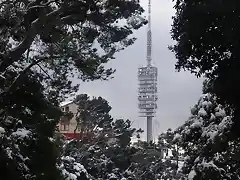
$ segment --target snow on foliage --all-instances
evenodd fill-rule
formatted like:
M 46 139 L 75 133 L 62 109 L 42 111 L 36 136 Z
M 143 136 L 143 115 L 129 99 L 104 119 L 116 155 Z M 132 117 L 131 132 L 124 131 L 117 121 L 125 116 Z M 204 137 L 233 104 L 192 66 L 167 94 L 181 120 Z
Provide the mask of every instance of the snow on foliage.
M 176 133 L 173 139 L 173 141 L 175 141 L 181 138 L 181 135 L 178 133 Z
M 108 173 L 108 178 L 109 180 L 113 179 L 117 179 L 117 177 L 114 173 L 110 173 L 109 175 Z
M 135 38 L 129 37 L 133 30 L 142 27 L 146 22 L 142 16 L 143 10 L 138 1 L 124 1 L 120 3 L 114 1 L 109 7 L 109 1 L 102 1 L 95 7 L 96 1 L 54 1 L 50 0 L 44 1 L 29 0 L 19 1 L 0 0 L 0 7 L 0 86 L 0 128 L 0 140 L 1 144 L 0 151 L 0 164 L 1 179 L 16 179 L 20 180 L 39 179 L 57 179 L 59 175 L 56 168 L 55 163 L 58 153 L 54 143 L 51 138 L 55 130 L 56 121 L 60 119 L 60 112 L 57 106 L 57 102 L 66 96 L 77 91 L 78 86 L 71 83 L 74 76 L 79 78 L 85 81 L 99 79 L 106 80 L 115 72 L 111 68 L 105 69 L 103 64 L 108 62 L 117 51 L 130 45 L 134 42 Z M 87 176 L 78 159 L 69 155 L 69 159 L 62 159 L 64 168 L 61 172 L 69 179 L 79 179 L 83 180 Z M 96 39 L 101 44 L 104 54 L 97 52 L 97 50 L 93 45 Z M 113 22 L 123 18 L 121 12 L 129 12 L 124 17 L 125 23 L 118 26 Z M 100 10 L 105 10 L 107 14 L 102 14 L 99 16 L 104 18 L 96 18 L 99 14 Z M 89 9 L 91 10 L 87 16 L 82 15 Z M 74 33 L 67 32 L 70 27 Z M 81 13 L 75 13 L 76 9 L 81 11 Z M 136 23 L 130 23 L 132 18 Z M 23 123 L 19 123 L 18 118 L 22 120 Z M 90 27 L 88 23 L 96 25 Z M 116 14 L 116 9 L 120 12 Z M 106 37 L 108 37 L 108 41 L 105 41 Z M 120 137 L 125 140 L 123 135 Z
M 196 175 L 196 174 L 195 170 L 191 170 L 191 171 L 188 176 L 188 178 L 189 180 L 193 180 Z
M 116 180 L 152 180 L 172 178 L 172 177 L 176 176 L 178 168 L 175 160 L 170 159 L 163 162 L 162 159 L 162 154 L 157 147 L 153 148 L 145 142 L 137 142 L 133 144 L 130 142 L 131 138 L 133 130 L 127 126 L 126 122 L 122 121 L 116 121 L 118 126 L 113 127 L 114 132 L 112 135 L 116 136 L 115 144 L 112 144 L 107 141 L 108 137 L 102 136 L 97 136 L 95 140 L 90 142 L 85 142 L 76 140 L 68 141 L 64 141 L 65 145 L 61 146 L 63 148 L 61 158 L 59 162 L 59 168 L 64 179 L 68 180 L 76 178 L 84 180 L 84 177 L 80 177 L 81 173 L 77 173 L 78 168 L 74 167 L 74 164 L 80 166 L 80 170 L 87 180 L 93 179 Z
M 198 112 L 199 117 L 200 116 L 204 116 L 202 117 L 207 116 L 207 113 L 204 108 L 201 108 Z
M 1 136 L 5 133 L 5 129 L 2 127 L 0 127 L 0 136 Z
M 59 168 L 62 174 L 63 178 L 67 180 L 71 180 L 84 179 L 89 179 L 89 176 L 86 169 L 85 170 L 84 166 L 77 162 L 75 158 L 68 156 L 65 156 L 61 157 L 61 165 L 60 163 Z
M 181 128 L 184 130 L 180 133 L 185 136 L 188 134 L 192 134 L 193 133 L 199 137 L 204 137 L 208 138 L 212 140 L 216 137 L 214 136 L 220 135 L 232 125 L 231 116 L 226 116 L 226 115 L 225 111 L 221 105 L 219 105 L 215 102 L 215 98 L 209 94 L 206 94 L 201 97 L 198 103 L 195 108 L 194 112 L 192 112 L 192 115 L 186 123 Z M 198 129 L 197 131 L 195 130 Z
M 70 100 L 68 101 L 61 102 L 59 106 L 62 107 L 67 105 L 73 103 L 72 99 L 70 102 Z
M 184 151 L 186 156 L 182 169 L 183 173 L 188 174 L 188 179 L 192 180 L 195 176 L 197 180 L 198 179 L 233 179 L 239 176 L 232 173 L 231 175 L 231 171 L 236 171 L 236 168 L 240 165 L 236 165 L 236 161 L 233 161 L 232 158 L 235 157 L 233 152 L 239 151 L 239 141 L 232 141 L 233 145 L 229 145 L 228 141 L 225 140 L 232 136 L 230 136 L 230 130 L 233 124 L 231 114 L 231 110 L 228 110 L 221 105 L 216 102 L 216 97 L 210 94 L 203 94 L 197 104 L 191 110 L 192 115 L 184 124 L 176 130 L 177 134 L 176 134 L 179 139 L 180 144 L 184 147 Z
M 17 137 L 22 139 L 27 138 L 28 138 L 28 137 L 31 132 L 32 131 L 27 130 L 23 128 L 18 128 L 17 131 L 13 132 L 12 135 L 13 137 Z
M 19 42 L 14 40 L 12 37 L 9 37 L 9 39 L 7 45 L 9 48 L 11 50 L 18 46 Z
M 5 159 L 6 157 L 8 159 L 8 163 L 16 163 L 15 170 L 20 173 L 21 173 L 23 178 L 27 179 L 30 178 L 30 179 L 34 177 L 33 176 L 32 172 L 30 172 L 31 167 L 29 164 L 30 159 L 23 150 L 23 149 L 27 149 L 29 146 L 34 140 L 31 135 L 32 134 L 31 131 L 28 130 L 24 128 L 18 128 L 15 132 L 9 133 L 5 133 L 3 148 L 4 154 L 6 155 Z M 4 129 L 0 127 L 0 131 L 3 132 Z M 14 173 L 16 172 L 11 172 Z

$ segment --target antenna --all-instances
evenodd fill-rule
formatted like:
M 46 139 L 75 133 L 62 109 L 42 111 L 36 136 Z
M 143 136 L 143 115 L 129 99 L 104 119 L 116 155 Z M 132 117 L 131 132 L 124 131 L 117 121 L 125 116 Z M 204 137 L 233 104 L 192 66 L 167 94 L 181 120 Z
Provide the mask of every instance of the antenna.
M 152 121 L 155 116 L 156 118 L 157 101 L 158 97 L 157 96 L 157 67 L 152 66 L 152 42 L 151 21 L 151 0 L 149 0 L 148 3 L 148 18 L 147 39 L 147 56 L 146 58 L 147 62 L 147 66 L 139 68 L 138 69 L 138 79 L 139 83 L 138 98 L 139 103 L 138 105 L 140 116 L 141 117 L 146 117 L 147 119 L 147 142 L 151 142 L 153 139 L 152 134 L 153 136 L 152 129 Z
M 149 0 L 148 3 L 148 23 L 147 38 L 147 60 L 148 66 L 151 66 L 152 56 L 151 58 L 152 52 L 152 39 L 151 24 L 151 0 Z

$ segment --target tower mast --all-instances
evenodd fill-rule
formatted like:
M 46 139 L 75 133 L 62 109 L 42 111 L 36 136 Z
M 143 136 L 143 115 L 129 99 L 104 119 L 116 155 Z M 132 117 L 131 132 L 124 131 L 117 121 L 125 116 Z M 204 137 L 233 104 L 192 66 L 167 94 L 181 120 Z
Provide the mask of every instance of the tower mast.
M 153 140 L 152 135 L 152 118 L 156 116 L 157 102 L 158 97 L 157 96 L 157 67 L 152 66 L 152 42 L 151 21 L 151 0 L 149 0 L 148 3 L 148 17 L 147 38 L 147 56 L 146 61 L 147 59 L 147 65 L 146 67 L 142 67 L 138 69 L 138 75 L 139 85 L 138 98 L 139 102 L 138 106 L 140 111 L 140 117 L 146 117 L 147 121 L 147 142 L 151 142 Z
M 149 0 L 148 3 L 148 22 L 147 37 L 147 65 L 150 66 L 151 66 L 152 56 L 151 58 L 152 54 L 152 39 L 151 24 L 151 0 Z

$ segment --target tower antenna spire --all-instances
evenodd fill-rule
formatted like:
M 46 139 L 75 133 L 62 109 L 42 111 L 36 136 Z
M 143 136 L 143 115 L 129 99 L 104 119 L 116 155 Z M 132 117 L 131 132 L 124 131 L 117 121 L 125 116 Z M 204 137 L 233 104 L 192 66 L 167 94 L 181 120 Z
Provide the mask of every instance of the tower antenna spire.
M 152 56 L 152 38 L 151 23 L 151 0 L 149 0 L 148 3 L 148 22 L 147 37 L 147 65 L 150 66 L 151 66 Z

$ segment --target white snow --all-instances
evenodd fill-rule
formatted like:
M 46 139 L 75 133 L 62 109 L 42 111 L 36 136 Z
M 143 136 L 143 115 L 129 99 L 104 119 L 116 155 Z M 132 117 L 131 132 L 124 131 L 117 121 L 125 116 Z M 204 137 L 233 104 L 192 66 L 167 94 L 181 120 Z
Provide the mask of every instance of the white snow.
M 2 127 L 0 127 L 0 136 L 1 136 L 5 133 L 5 129 Z
M 0 78 L 5 79 L 6 79 L 4 75 L 0 74 Z
M 54 142 L 55 140 L 51 137 L 47 138 L 50 140 L 48 141 Z
M 193 179 L 196 175 L 196 174 L 195 170 L 191 170 L 191 171 L 188 175 L 188 179 L 190 180 L 194 180 Z
M 224 110 L 223 109 L 219 109 L 219 111 L 215 112 L 215 116 L 218 117 L 222 117 L 226 116 L 226 114 Z
M 181 138 L 181 135 L 178 133 L 176 133 L 173 139 L 173 141 L 175 141 Z
M 203 116 L 203 117 L 207 115 L 207 112 L 203 109 L 205 108 L 200 108 L 199 112 L 198 113 L 199 116 Z
M 211 113 L 210 121 L 211 120 L 212 121 L 216 119 L 215 115 Z
M 210 94 L 211 95 L 203 95 L 195 106 L 191 109 L 192 115 L 185 123 L 180 130 L 181 130 L 180 134 L 181 134 L 184 140 L 185 135 L 189 135 L 191 133 L 204 138 L 200 138 L 191 144 L 190 142 L 186 142 L 191 149 L 190 150 L 194 152 L 197 150 L 194 158 L 190 156 L 184 160 L 184 166 L 188 167 L 192 169 L 188 175 L 188 180 L 193 180 L 196 175 L 196 172 L 200 171 L 205 171 L 205 169 L 214 168 L 216 171 L 223 172 L 228 169 L 219 165 L 219 162 L 223 161 L 223 154 L 219 153 L 216 153 L 211 157 L 206 160 L 202 152 L 201 148 L 215 143 L 216 137 L 220 137 L 221 140 L 221 136 L 227 134 L 231 128 L 233 124 L 231 116 L 227 116 L 227 112 L 224 110 L 224 106 L 218 104 L 215 96 Z M 200 130 L 194 131 L 193 127 L 200 127 Z M 189 157 L 191 161 L 188 160 Z M 205 149 L 202 150 L 205 151 Z
M 75 174 L 71 173 L 69 173 L 68 176 L 67 180 L 77 180 L 77 176 Z
M 217 153 L 214 154 L 214 160 L 219 161 L 220 161 L 221 158 L 222 160 L 222 155 L 221 154 L 217 152 Z
M 72 157 L 68 156 L 64 156 L 60 158 L 63 160 L 69 161 L 73 161 L 76 160 Z
M 60 107 L 62 107 L 67 105 L 73 103 L 72 99 L 71 101 L 65 101 L 60 103 Z
M 198 163 L 200 160 L 199 155 L 194 161 L 194 163 Z
M 117 176 L 113 173 L 112 173 L 107 176 L 110 178 L 117 178 Z
M 221 122 L 220 122 L 218 126 L 219 126 L 219 129 L 220 131 L 224 131 L 226 128 L 230 127 L 233 123 L 230 116 L 226 116 L 226 118 L 225 116 Z
M 196 128 L 201 127 L 203 123 L 201 121 L 197 121 L 193 123 L 190 127 L 192 128 Z
M 17 45 L 20 43 L 17 41 L 13 40 L 12 36 L 11 38 L 10 36 L 7 46 L 10 46 L 10 50 L 12 50 L 17 47 Z
M 25 108 L 25 110 L 27 113 L 27 114 L 31 115 L 32 113 L 30 109 L 29 108 Z
M 88 177 L 90 176 L 88 175 L 87 171 L 82 164 L 76 162 L 75 158 L 68 156 L 64 156 L 62 157 L 61 158 L 62 162 L 60 166 L 59 167 L 61 171 L 63 176 L 64 176 L 66 180 L 77 180 L 80 176 L 82 172 Z M 73 164 L 72 169 L 69 169 L 69 165 L 67 164 Z M 64 164 L 67 163 L 66 165 Z
M 93 129 L 93 131 L 102 131 L 104 129 L 97 126 L 99 125 L 96 125 Z
M 213 131 L 215 130 L 208 132 L 207 134 L 209 137 L 209 139 L 214 140 L 215 137 L 217 136 L 218 132 L 217 130 Z
M 202 102 L 203 109 L 204 108 L 209 109 L 209 107 L 213 104 L 209 101 L 206 101 Z
M 8 146 L 6 149 L 7 154 L 10 159 L 13 159 L 12 155 L 12 151 Z
M 177 169 L 178 172 L 182 170 L 184 163 L 183 161 L 179 161 L 178 164 L 178 171 Z
M 77 172 L 82 172 L 87 173 L 87 172 L 83 165 L 79 163 L 74 163 L 73 169 L 79 171 Z
M 28 137 L 31 132 L 31 131 L 21 128 L 18 128 L 17 131 L 12 133 L 12 136 L 21 137 L 19 138 L 24 138 Z

